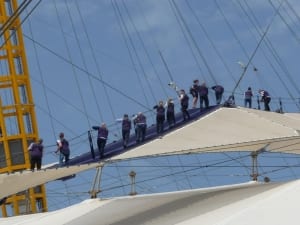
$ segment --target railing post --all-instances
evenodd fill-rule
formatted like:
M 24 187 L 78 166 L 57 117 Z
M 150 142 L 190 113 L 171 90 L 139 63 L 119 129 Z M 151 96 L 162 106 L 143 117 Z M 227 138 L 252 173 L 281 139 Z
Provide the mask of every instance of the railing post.
M 136 173 L 133 171 L 132 170 L 129 174 L 129 175 L 131 179 L 131 192 L 128 194 L 132 196 L 137 194 L 137 192 L 135 190 L 135 181 Z

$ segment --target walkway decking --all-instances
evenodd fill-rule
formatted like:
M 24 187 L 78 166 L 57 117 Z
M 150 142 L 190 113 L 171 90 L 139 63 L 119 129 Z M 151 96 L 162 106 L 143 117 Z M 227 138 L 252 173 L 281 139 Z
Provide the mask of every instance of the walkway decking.
M 124 149 L 122 139 L 106 145 L 104 151 L 105 149 L 104 157 L 100 160 L 106 159 L 132 149 L 140 145 L 142 145 L 150 141 L 175 130 L 189 123 L 206 115 L 220 107 L 221 106 L 212 106 L 207 109 L 202 110 L 201 112 L 199 108 L 193 109 L 189 109 L 190 116 L 190 120 L 183 121 L 182 113 L 178 112 L 175 116 L 176 122 L 175 126 L 169 129 L 167 122 L 164 123 L 164 132 L 160 134 L 157 134 L 156 129 L 156 123 L 148 127 L 146 133 L 145 141 L 141 143 L 136 143 L 136 137 L 135 139 L 134 129 L 132 129 L 128 145 L 126 149 Z M 87 152 L 79 156 L 77 156 L 69 160 L 69 165 L 75 165 L 89 163 L 99 161 L 99 152 L 95 145 L 95 149 L 94 151 L 95 155 L 94 159 L 90 150 Z M 52 166 L 55 167 L 59 165 L 57 164 Z

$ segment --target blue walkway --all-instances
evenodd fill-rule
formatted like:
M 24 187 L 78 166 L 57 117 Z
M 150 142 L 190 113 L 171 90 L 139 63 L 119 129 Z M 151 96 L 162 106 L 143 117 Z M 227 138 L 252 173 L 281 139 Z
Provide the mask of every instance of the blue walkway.
M 201 112 L 199 108 L 193 109 L 189 109 L 190 116 L 190 120 L 183 121 L 182 113 L 180 112 L 175 115 L 176 120 L 176 124 L 170 130 L 166 121 L 164 125 L 165 131 L 161 134 L 157 134 L 156 129 L 156 124 L 153 125 L 147 128 L 146 134 L 145 141 L 141 143 L 136 143 L 136 137 L 135 139 L 134 129 L 132 129 L 131 134 L 128 145 L 126 149 L 123 148 L 123 140 L 121 139 L 112 143 L 107 144 L 105 147 L 104 157 L 101 159 L 106 159 L 124 152 L 129 151 L 133 148 L 146 143 L 152 140 L 175 130 L 203 116 L 208 114 L 213 111 L 219 108 L 221 106 L 212 106 L 207 109 L 202 110 Z M 79 156 L 73 158 L 69 160 L 69 165 L 76 165 L 90 163 L 99 161 L 99 152 L 95 145 L 94 154 L 95 152 L 95 158 L 92 157 L 91 150 Z M 57 164 L 52 167 L 58 167 L 58 164 Z

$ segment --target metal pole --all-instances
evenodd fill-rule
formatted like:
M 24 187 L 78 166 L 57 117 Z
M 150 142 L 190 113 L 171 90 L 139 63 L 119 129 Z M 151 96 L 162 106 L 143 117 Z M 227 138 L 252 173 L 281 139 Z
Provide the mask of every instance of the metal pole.
M 251 176 L 253 181 L 257 181 L 258 175 L 258 168 L 257 159 L 258 153 L 257 151 L 253 151 L 251 154 L 252 160 L 252 174 L 249 176 Z
M 133 171 L 132 170 L 129 174 L 129 175 L 131 179 L 131 192 L 128 194 L 132 196 L 137 194 L 136 190 L 135 189 L 135 181 L 136 173 Z
M 89 192 L 89 193 L 92 199 L 93 198 L 97 198 L 97 194 L 101 192 L 100 185 L 101 178 L 102 172 L 102 167 L 104 166 L 100 166 L 98 167 L 97 168 L 97 169 L 93 184 L 90 191 Z

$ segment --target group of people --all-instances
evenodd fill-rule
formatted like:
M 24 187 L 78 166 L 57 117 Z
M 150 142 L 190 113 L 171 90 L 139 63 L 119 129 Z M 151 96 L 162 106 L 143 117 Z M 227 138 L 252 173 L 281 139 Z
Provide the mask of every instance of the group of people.
M 200 108 L 202 111 L 203 107 L 203 103 L 206 109 L 207 108 L 209 107 L 209 97 L 208 99 L 209 90 L 204 81 L 200 86 L 199 81 L 197 79 L 193 81 L 193 84 L 190 89 L 190 94 L 192 95 L 193 99 L 193 108 L 195 108 L 197 107 L 198 97 L 200 100 Z M 211 89 L 214 90 L 216 99 L 216 104 L 220 104 L 223 96 L 224 91 L 224 87 L 220 85 L 217 84 L 217 85 L 212 86 Z
M 124 114 L 122 119 L 116 120 L 122 122 L 122 133 L 123 145 L 124 149 L 128 147 L 129 140 L 130 136 L 130 132 L 132 128 L 132 123 L 133 121 L 134 129 L 135 133 L 136 143 L 140 143 L 144 142 L 146 134 L 147 126 L 147 119 L 145 115 L 140 111 L 137 115 L 134 115 L 130 120 L 128 114 Z M 172 98 L 170 98 L 164 105 L 164 101 L 159 101 L 159 103 L 152 108 L 156 110 L 156 128 L 157 134 L 161 134 L 164 130 L 164 123 L 166 118 L 170 129 L 176 124 L 175 117 L 175 106 Z M 105 123 L 102 123 L 101 126 L 93 126 L 92 128 L 98 131 L 97 138 L 97 144 L 99 152 L 100 158 L 103 158 L 104 150 L 108 136 L 109 132 L 107 127 Z
M 258 92 L 260 95 L 260 102 L 263 102 L 264 104 L 264 110 L 266 111 L 270 111 L 270 106 L 269 106 L 271 99 L 271 97 L 269 93 L 265 90 L 260 89 Z M 244 106 L 247 107 L 252 108 L 252 99 L 253 95 L 251 87 L 247 87 L 249 88 L 244 92 Z
M 147 125 L 146 120 L 146 116 L 141 112 L 140 112 L 133 118 L 133 122 L 135 127 L 136 141 L 137 143 L 142 142 L 145 140 L 146 131 Z M 103 158 L 104 154 L 104 150 L 108 137 L 109 131 L 105 123 L 103 123 L 99 126 L 94 126 L 92 127 L 93 129 L 98 131 L 97 138 L 97 145 L 100 159 Z M 129 140 L 130 135 L 130 131 L 132 127 L 131 119 L 129 118 L 128 114 L 124 114 L 123 118 L 120 120 L 116 120 L 118 121 L 122 121 L 122 130 L 123 148 L 127 148 Z
M 164 131 L 164 123 L 166 118 L 168 123 L 169 128 L 171 128 L 176 124 L 175 115 L 175 106 L 172 98 L 169 98 L 165 105 L 163 101 L 159 101 L 158 105 L 157 105 L 152 108 L 156 109 L 156 123 L 157 133 L 160 134 Z
M 199 97 L 200 99 L 200 108 L 202 111 L 203 107 L 203 103 L 206 109 L 207 108 L 209 107 L 208 88 L 205 82 L 204 82 L 200 85 L 198 80 L 197 79 L 193 81 L 193 84 L 190 88 L 190 94 L 192 95 L 193 99 L 193 108 L 197 108 L 197 104 Z M 261 96 L 260 101 L 264 103 L 264 107 L 265 111 L 270 111 L 270 106 L 269 106 L 271 99 L 270 94 L 265 90 L 260 89 L 258 92 Z M 211 87 L 211 88 L 215 93 L 216 103 L 217 105 L 221 104 L 222 99 L 224 91 L 224 87 L 218 84 Z M 180 95 L 181 102 L 182 108 L 182 112 L 184 116 L 184 119 L 188 117 L 187 109 L 188 105 L 187 103 L 188 101 L 184 90 L 181 90 Z M 247 107 L 252 108 L 252 99 L 253 95 L 251 87 L 247 87 L 249 88 L 244 92 L 244 106 Z M 232 96 L 230 96 L 226 102 L 230 105 L 234 105 L 235 103 L 233 94 Z
M 29 145 L 28 149 L 30 156 L 30 167 L 31 171 L 34 171 L 34 169 L 41 170 L 41 168 L 43 153 L 44 146 L 43 145 L 43 139 L 39 139 L 37 142 L 33 142 Z M 67 165 L 69 160 L 70 155 L 70 151 L 69 142 L 65 139 L 63 131 L 59 134 L 59 138 L 56 143 L 57 147 L 55 153 L 59 154 L 59 164 L 60 166 Z
M 208 98 L 209 91 L 208 87 L 207 87 L 205 82 L 204 82 L 200 85 L 198 80 L 197 79 L 193 81 L 193 85 L 190 88 L 189 92 L 192 96 L 193 98 L 192 102 L 193 106 L 193 108 L 197 108 L 198 99 L 200 99 L 200 110 L 203 110 L 204 106 L 206 110 L 208 107 L 209 109 L 209 96 Z M 179 93 L 179 99 L 181 106 L 181 110 L 183 117 L 184 122 L 185 120 L 190 119 L 190 116 L 188 111 L 189 103 L 189 98 L 185 91 L 186 90 L 181 89 Z M 210 88 L 214 90 L 216 99 L 216 104 L 220 104 L 223 96 L 224 90 L 223 86 L 219 85 L 215 85 Z
M 167 102 L 159 101 L 159 103 L 152 108 L 156 110 L 156 128 L 157 134 L 161 134 L 164 130 L 165 119 L 166 120 L 170 129 L 176 124 L 175 115 L 175 106 L 172 98 L 169 98 Z M 199 80 L 194 80 L 190 92 L 193 98 L 193 108 L 196 108 L 197 106 L 198 99 L 200 99 L 200 111 L 204 108 L 208 108 L 209 106 L 208 89 L 205 83 L 199 84 Z M 135 131 L 136 143 L 144 142 L 147 128 L 146 116 L 141 112 L 140 112 L 132 118 L 134 126 Z M 100 158 L 102 158 L 104 153 L 104 149 L 108 135 L 108 130 L 104 122 L 101 126 L 93 126 L 93 129 L 98 130 L 98 135 L 97 142 Z M 127 148 L 130 135 L 131 125 L 131 120 L 127 114 L 124 114 L 123 118 L 118 121 L 122 121 L 122 131 L 123 147 Z M 189 104 L 189 97 L 183 89 L 178 92 L 180 102 L 183 121 L 190 119 L 190 115 L 188 110 Z M 216 104 L 221 104 L 222 99 L 224 91 L 224 87 L 220 85 L 215 85 L 210 88 L 215 91 Z M 261 95 L 261 101 L 263 101 L 265 105 L 265 110 L 268 111 L 270 110 L 269 104 L 271 99 L 269 93 L 264 90 L 258 90 Z M 245 100 L 245 106 L 252 107 L 252 100 L 253 94 L 250 86 L 244 94 Z M 234 99 L 234 95 L 228 101 L 231 105 L 235 105 Z
M 161 134 L 164 130 L 164 123 L 167 118 L 168 127 L 171 128 L 176 124 L 175 115 L 175 106 L 172 98 L 169 98 L 167 102 L 159 101 L 159 103 L 153 107 L 156 111 L 156 128 L 157 134 Z M 197 108 L 198 99 L 200 99 L 200 110 L 209 107 L 208 89 L 205 83 L 199 84 L 199 80 L 194 80 L 189 92 L 193 98 L 192 105 L 193 103 L 193 108 Z M 30 153 L 30 167 L 33 172 L 35 166 L 39 171 L 41 168 L 41 162 L 43 154 L 43 140 L 39 139 L 36 143 L 31 143 L 28 149 Z M 147 122 L 146 117 L 141 111 L 138 114 L 132 117 L 135 133 L 136 143 L 144 142 L 147 128 Z M 56 151 L 59 155 L 59 165 L 62 166 L 68 164 L 70 153 L 69 143 L 65 138 L 63 133 L 61 132 L 57 141 L 57 149 Z M 104 150 L 107 140 L 109 132 L 105 123 L 103 123 L 99 126 L 93 126 L 92 128 L 98 131 L 97 138 L 97 142 L 100 158 L 103 158 L 104 154 Z M 131 119 L 129 118 L 128 114 L 124 114 L 123 118 L 118 121 L 122 121 L 122 136 L 124 149 L 128 147 L 129 138 L 132 127 Z M 189 97 L 183 89 L 178 92 L 182 115 L 184 121 L 190 119 L 190 115 L 188 111 L 189 103 Z M 266 111 L 270 111 L 269 105 L 271 98 L 268 92 L 260 89 L 259 93 L 261 97 L 260 101 L 264 103 L 264 107 Z M 216 104 L 221 104 L 224 91 L 224 88 L 220 85 L 215 85 L 210 88 L 215 91 Z M 244 93 L 244 106 L 247 107 L 252 108 L 252 99 L 253 95 L 251 87 L 249 87 Z M 224 103 L 225 107 L 227 102 L 229 106 L 235 105 L 234 96 L 232 96 Z

